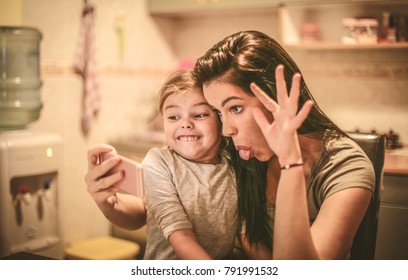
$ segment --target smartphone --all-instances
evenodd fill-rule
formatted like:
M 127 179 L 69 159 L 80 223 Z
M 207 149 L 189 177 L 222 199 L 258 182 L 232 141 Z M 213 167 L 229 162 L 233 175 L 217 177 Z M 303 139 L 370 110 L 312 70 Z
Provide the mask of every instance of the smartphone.
M 141 163 L 131 160 L 123 156 L 119 155 L 120 159 L 120 163 L 109 171 L 109 174 L 112 174 L 121 171 L 124 173 L 124 178 L 115 184 L 114 186 L 123 191 L 129 194 L 142 198 L 144 197 L 144 190 L 143 171 Z M 103 153 L 101 156 L 102 161 L 104 161 L 117 154 L 113 152 L 107 153 Z

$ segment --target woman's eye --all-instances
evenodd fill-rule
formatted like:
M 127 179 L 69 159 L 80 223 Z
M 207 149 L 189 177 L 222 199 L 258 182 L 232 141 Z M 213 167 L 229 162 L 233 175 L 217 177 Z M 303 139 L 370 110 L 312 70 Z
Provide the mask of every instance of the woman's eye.
M 214 111 L 220 118 L 222 115 L 222 114 L 219 110 L 215 109 L 212 109 L 213 113 Z
M 235 114 L 236 114 L 240 113 L 243 109 L 243 107 L 241 106 L 234 106 L 230 108 L 230 111 Z

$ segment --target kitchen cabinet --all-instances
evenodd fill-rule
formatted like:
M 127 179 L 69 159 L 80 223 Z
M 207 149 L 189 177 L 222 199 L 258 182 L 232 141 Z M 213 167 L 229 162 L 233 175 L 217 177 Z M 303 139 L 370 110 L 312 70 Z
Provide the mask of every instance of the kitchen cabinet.
M 385 175 L 383 183 L 384 189 L 382 193 L 379 216 L 379 222 L 377 236 L 376 251 L 375 258 L 378 259 L 396 260 L 394 259 L 407 260 L 408 258 L 408 185 L 408 175 Z
M 213 13 L 224 13 L 238 11 L 246 11 L 244 12 L 262 10 L 266 8 L 274 8 L 276 9 L 281 1 L 279 0 L 258 0 L 254 1 L 248 0 L 170 0 L 148 0 L 149 12 L 152 16 L 179 17 L 185 17 L 197 15 L 210 15 Z

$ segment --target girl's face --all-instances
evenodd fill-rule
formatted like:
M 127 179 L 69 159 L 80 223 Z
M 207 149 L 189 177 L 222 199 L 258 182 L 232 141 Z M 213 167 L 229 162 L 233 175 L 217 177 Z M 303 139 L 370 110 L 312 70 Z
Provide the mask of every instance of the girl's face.
M 165 137 L 168 145 L 176 152 L 183 157 L 189 160 L 199 163 L 218 163 L 218 151 L 221 140 L 217 115 L 208 104 L 200 90 L 194 89 L 186 93 L 176 93 L 167 97 L 163 105 L 163 120 Z
M 240 88 L 230 84 L 216 81 L 205 83 L 203 88 L 205 97 L 211 106 L 216 109 L 221 118 L 223 125 L 223 134 L 228 137 L 232 138 L 235 146 L 241 158 L 247 160 L 254 157 L 261 161 L 268 161 L 274 155 L 255 120 L 252 113 L 252 109 L 256 107 L 260 108 L 271 121 L 273 121 L 272 115 L 254 95 L 249 95 Z

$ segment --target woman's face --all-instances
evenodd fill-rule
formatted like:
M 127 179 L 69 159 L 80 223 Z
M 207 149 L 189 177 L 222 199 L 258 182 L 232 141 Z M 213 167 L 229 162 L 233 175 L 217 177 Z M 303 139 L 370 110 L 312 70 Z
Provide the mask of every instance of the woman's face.
M 221 140 L 217 115 L 208 104 L 200 90 L 194 89 L 186 93 L 175 93 L 167 97 L 163 104 L 163 121 L 165 137 L 168 145 L 176 152 L 180 155 L 192 161 L 199 163 L 217 163 L 218 159 L 218 153 L 219 145 Z
M 203 89 L 205 98 L 212 107 L 218 111 L 223 124 L 223 134 L 228 137 L 232 138 L 235 146 L 241 158 L 247 160 L 254 157 L 261 161 L 268 161 L 274 155 L 255 120 L 252 113 L 252 109 L 256 107 L 260 108 L 271 121 L 273 121 L 273 117 L 254 95 L 249 95 L 238 87 L 227 83 L 215 81 L 212 81 L 204 84 Z

